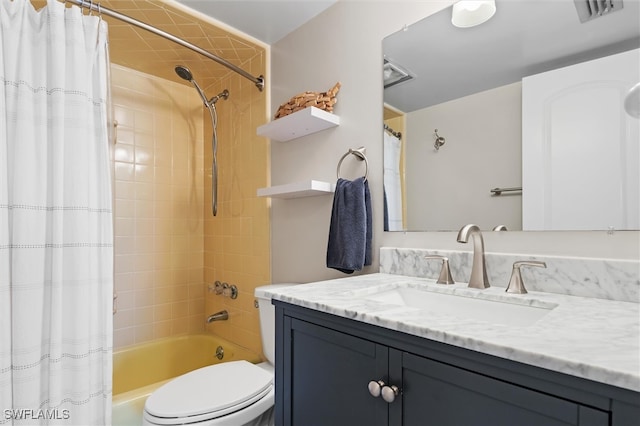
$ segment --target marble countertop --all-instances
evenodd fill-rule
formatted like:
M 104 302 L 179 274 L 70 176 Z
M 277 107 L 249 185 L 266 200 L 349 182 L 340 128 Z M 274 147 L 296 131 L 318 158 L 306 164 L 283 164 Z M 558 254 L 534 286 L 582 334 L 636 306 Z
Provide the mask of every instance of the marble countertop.
M 640 391 L 640 304 L 635 303 L 539 292 L 532 292 L 522 295 L 504 293 L 504 288 L 494 287 L 483 290 L 468 289 L 465 284 L 445 285 L 436 284 L 435 280 L 379 273 L 272 289 L 267 292 L 273 299 L 336 315 L 472 350 L 635 391 Z M 464 312 L 438 313 L 367 299 L 374 293 L 403 286 L 420 288 L 441 293 L 455 293 L 462 296 L 552 308 L 541 318 L 529 325 L 507 325 L 465 317 Z

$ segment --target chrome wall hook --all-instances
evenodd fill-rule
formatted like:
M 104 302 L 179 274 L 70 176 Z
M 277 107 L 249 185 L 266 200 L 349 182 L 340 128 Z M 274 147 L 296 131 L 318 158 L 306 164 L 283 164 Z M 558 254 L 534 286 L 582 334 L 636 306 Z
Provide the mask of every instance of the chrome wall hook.
M 435 129 L 434 131 L 436 139 L 435 138 L 434 147 L 435 148 L 437 152 L 440 148 L 442 146 L 445 144 L 445 138 L 441 136 L 438 135 L 438 129 Z

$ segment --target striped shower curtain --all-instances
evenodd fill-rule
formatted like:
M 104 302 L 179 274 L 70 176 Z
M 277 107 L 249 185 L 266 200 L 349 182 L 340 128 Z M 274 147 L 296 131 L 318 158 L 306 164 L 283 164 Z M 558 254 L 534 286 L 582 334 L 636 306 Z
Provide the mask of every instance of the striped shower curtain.
M 28 0 L 0 0 L 0 425 L 108 425 L 111 420 L 112 311 L 113 265 L 112 206 L 107 117 L 108 72 L 107 25 L 97 16 L 84 16 L 78 7 L 67 8 L 64 3 L 48 0 L 45 8 L 37 12 Z

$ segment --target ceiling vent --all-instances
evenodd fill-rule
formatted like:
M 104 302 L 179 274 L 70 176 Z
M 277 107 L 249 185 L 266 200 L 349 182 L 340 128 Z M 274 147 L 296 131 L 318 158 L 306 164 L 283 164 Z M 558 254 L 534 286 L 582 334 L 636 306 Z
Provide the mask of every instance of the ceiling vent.
M 573 0 L 580 20 L 583 23 L 616 11 L 623 8 L 623 0 Z
M 393 63 L 386 59 L 384 59 L 383 71 L 384 87 L 385 89 L 392 86 L 414 78 L 414 76 L 406 70 L 394 63 Z

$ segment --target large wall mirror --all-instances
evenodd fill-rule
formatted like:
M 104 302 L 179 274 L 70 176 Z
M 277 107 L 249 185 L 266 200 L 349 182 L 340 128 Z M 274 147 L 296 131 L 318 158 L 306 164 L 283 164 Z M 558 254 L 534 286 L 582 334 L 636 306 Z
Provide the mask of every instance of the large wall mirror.
M 383 39 L 384 64 L 384 158 L 385 230 L 429 231 L 454 230 L 469 222 L 488 230 L 503 224 L 509 230 L 573 230 L 640 229 L 640 120 L 623 108 L 640 80 L 640 2 L 627 0 L 496 0 L 496 15 L 479 26 L 461 29 L 451 24 L 451 6 Z M 606 13 L 585 16 L 585 6 L 615 7 Z

